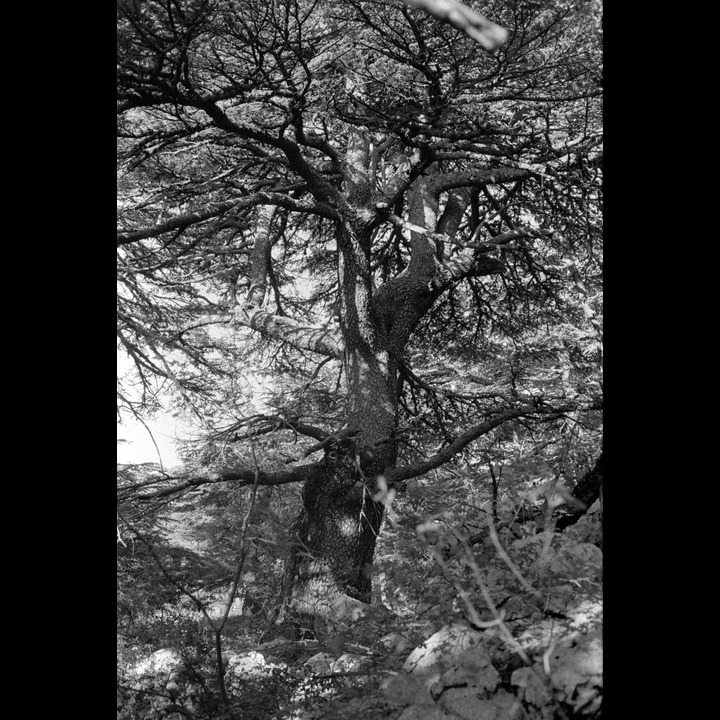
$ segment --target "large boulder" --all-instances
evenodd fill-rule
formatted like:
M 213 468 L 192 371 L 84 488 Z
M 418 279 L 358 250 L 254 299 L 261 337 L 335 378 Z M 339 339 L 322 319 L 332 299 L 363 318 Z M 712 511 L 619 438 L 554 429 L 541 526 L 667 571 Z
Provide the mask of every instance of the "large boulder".
M 353 623 L 357 621 L 369 612 L 369 605 L 347 595 L 342 594 L 332 604 L 330 615 L 331 619 L 336 621 L 340 620 Z
M 207 604 L 205 609 L 210 619 L 216 621 L 224 618 L 227 607 L 227 599 L 221 598 Z M 244 606 L 245 604 L 245 597 L 234 597 L 228 613 L 228 618 L 235 618 L 242 617 L 246 614 Z
M 533 667 L 523 667 L 514 671 L 511 678 L 512 685 L 518 687 L 518 694 L 526 704 L 539 710 L 558 703 L 568 715 L 575 717 L 594 717 L 602 706 L 603 674 L 603 649 L 601 632 L 597 631 L 560 642 Z
M 335 656 L 328 652 L 320 652 L 307 659 L 302 666 L 315 675 L 319 675 L 330 674 L 332 671 L 332 667 L 335 661 Z
M 439 706 L 422 706 L 414 705 L 405 709 L 397 720 L 457 720 L 459 716 L 449 715 Z

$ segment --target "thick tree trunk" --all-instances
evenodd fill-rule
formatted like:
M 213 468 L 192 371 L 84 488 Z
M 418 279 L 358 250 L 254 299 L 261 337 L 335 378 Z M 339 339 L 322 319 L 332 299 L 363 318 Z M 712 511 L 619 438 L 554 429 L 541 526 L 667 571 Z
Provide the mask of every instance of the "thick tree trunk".
M 395 466 L 396 453 L 392 437 L 397 422 L 396 357 L 389 349 L 385 320 L 374 308 L 367 250 L 370 239 L 360 223 L 356 228 L 348 223 L 338 229 L 340 302 L 340 322 L 344 343 L 344 368 L 347 385 L 346 423 L 337 440 L 326 447 L 323 471 L 306 483 L 303 489 L 303 508 L 293 527 L 293 547 L 285 575 L 284 593 L 295 611 L 306 614 L 332 615 L 338 600 L 346 596 L 369 604 L 371 596 L 371 568 L 384 508 L 378 493 L 378 478 L 386 468 Z
M 368 379 L 372 369 L 366 367 L 351 394 L 348 428 L 326 447 L 323 470 L 304 484 L 302 495 L 303 507 L 292 529 L 293 537 L 291 555 L 285 572 L 284 593 L 296 613 L 332 616 L 338 600 L 346 596 L 369 604 L 371 596 L 371 571 L 377 537 L 380 530 L 384 507 L 378 495 L 378 479 L 384 468 L 394 466 L 395 452 L 390 438 L 393 427 L 382 407 L 389 401 L 386 381 L 381 382 L 386 400 L 375 394 L 372 381 Z
M 307 482 L 303 490 L 303 508 L 293 528 L 293 545 L 284 580 L 284 595 L 296 612 L 333 616 L 333 606 L 343 595 L 368 603 L 371 596 L 371 567 L 383 512 L 377 481 L 385 469 L 395 467 L 396 451 L 393 436 L 397 423 L 397 377 L 403 351 L 420 319 L 454 280 L 469 272 L 474 260 L 470 256 L 445 262 L 442 245 L 421 232 L 411 232 L 411 261 L 404 271 L 374 292 L 370 264 L 371 226 L 361 208 L 354 213 L 350 209 L 338 227 L 338 277 L 340 292 L 340 322 L 344 351 L 344 369 L 348 388 L 346 422 L 337 442 L 327 447 L 323 471 Z M 457 228 L 469 196 L 465 191 L 450 191 L 441 214 L 439 203 L 440 189 L 422 177 L 414 187 L 409 204 L 410 219 L 417 225 L 451 235 Z M 367 146 L 355 138 L 350 144 L 353 160 L 347 184 L 348 199 L 352 207 L 367 207 L 372 201 L 372 188 L 357 171 L 367 161 Z
M 335 602 L 345 595 L 366 603 L 370 603 L 371 587 L 371 567 L 383 513 L 383 505 L 373 500 L 375 492 L 371 482 L 363 477 L 357 466 L 356 448 L 353 440 L 342 440 L 328 451 L 325 462 L 326 468 L 324 473 L 306 483 L 302 492 L 303 508 L 293 528 L 294 544 L 287 580 L 292 583 L 291 596 L 293 609 L 301 613 L 330 615 Z

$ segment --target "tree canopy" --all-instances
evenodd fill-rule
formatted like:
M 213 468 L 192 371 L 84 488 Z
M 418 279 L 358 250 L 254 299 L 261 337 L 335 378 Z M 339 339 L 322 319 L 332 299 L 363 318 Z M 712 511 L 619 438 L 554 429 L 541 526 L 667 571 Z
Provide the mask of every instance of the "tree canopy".
M 571 504 L 570 491 L 595 465 L 602 448 L 602 186 L 603 156 L 601 3 L 597 0 L 490 0 L 482 2 L 363 0 L 118 0 L 118 193 L 118 350 L 131 358 L 131 370 L 118 379 L 118 417 L 143 417 L 167 406 L 196 425 L 197 438 L 183 447 L 184 467 L 176 472 L 121 467 L 119 493 L 121 512 L 185 497 L 197 489 L 302 487 L 301 492 L 274 500 L 289 529 L 282 595 L 301 610 L 319 613 L 341 595 L 368 602 L 376 539 L 392 498 L 430 477 L 441 493 L 492 493 L 496 518 L 500 467 L 517 478 L 542 477 Z
M 298 369 L 297 352 L 339 359 L 344 339 L 333 317 L 339 303 L 334 226 L 348 219 L 367 227 L 368 245 L 352 260 L 357 283 L 380 299 L 416 267 L 429 260 L 442 265 L 442 278 L 435 272 L 431 312 L 416 319 L 411 353 L 429 357 L 440 348 L 476 361 L 495 337 L 526 339 L 540 327 L 562 327 L 566 338 L 553 331 L 551 342 L 566 341 L 559 352 L 598 356 L 602 136 L 598 4 L 555 3 L 549 8 L 530 3 L 498 3 L 496 14 L 512 38 L 495 55 L 483 51 L 472 39 L 396 2 L 243 3 L 242 12 L 224 2 L 120 3 L 118 31 L 119 203 L 119 342 L 134 360 L 144 403 L 150 403 L 159 377 L 208 417 L 208 402 L 230 414 L 221 395 L 233 394 L 233 375 L 247 349 L 224 329 L 253 328 L 279 345 L 279 356 Z M 404 391 L 424 391 L 417 376 L 404 375 Z M 122 389 L 121 405 L 138 402 Z M 552 395 L 567 395 L 559 383 Z

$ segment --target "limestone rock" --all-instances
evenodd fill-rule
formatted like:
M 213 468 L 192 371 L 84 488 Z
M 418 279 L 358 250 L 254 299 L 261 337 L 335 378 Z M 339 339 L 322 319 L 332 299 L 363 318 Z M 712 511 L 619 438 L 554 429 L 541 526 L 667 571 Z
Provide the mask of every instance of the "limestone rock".
M 273 670 L 282 666 L 271 663 L 268 663 L 263 655 L 256 651 L 252 651 L 239 654 L 232 653 L 227 656 L 226 661 L 227 672 L 239 678 L 253 678 L 266 677 L 272 674 Z
M 308 669 L 314 674 L 327 674 L 331 672 L 332 665 L 335 661 L 335 657 L 330 653 L 324 652 L 320 652 L 309 658 L 303 665 L 304 667 Z
M 155 676 L 162 673 L 172 676 L 177 675 L 183 667 L 184 661 L 181 652 L 175 647 L 161 649 L 153 653 L 148 657 L 140 661 L 131 669 L 131 673 L 138 677 L 143 676 Z
M 448 670 L 460 655 L 468 648 L 479 643 L 482 637 L 482 633 L 462 623 L 455 623 L 446 626 L 434 634 L 413 650 L 403 665 L 403 671 L 411 673 L 422 674 L 427 673 L 437 666 Z
M 579 714 L 592 714 L 598 708 L 602 701 L 603 671 L 603 646 L 601 633 L 597 632 L 582 636 L 570 644 L 565 644 L 556 648 L 549 659 L 551 681 L 553 686 L 561 695 L 561 699 L 572 706 L 574 711 Z
M 381 637 L 378 643 L 394 654 L 400 654 L 408 650 L 412 643 L 404 636 L 398 633 L 394 632 Z
M 442 675 L 441 679 L 444 687 L 448 687 L 465 684 L 469 687 L 482 693 L 495 691 L 500 681 L 500 675 L 493 665 L 485 648 L 481 645 L 474 645 L 469 647 L 460 654 L 452 667 Z
M 388 679 L 383 685 L 383 693 L 389 702 L 396 705 L 403 705 L 417 703 L 425 703 L 430 705 L 434 702 L 422 679 L 401 671 Z

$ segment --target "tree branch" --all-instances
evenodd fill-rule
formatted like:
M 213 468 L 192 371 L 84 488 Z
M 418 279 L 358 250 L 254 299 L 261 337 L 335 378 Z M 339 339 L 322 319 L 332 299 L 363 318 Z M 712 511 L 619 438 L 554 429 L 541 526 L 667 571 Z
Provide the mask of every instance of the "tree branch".
M 488 51 L 492 51 L 505 43 L 508 37 L 508 31 L 496 24 L 488 20 L 482 15 L 476 12 L 457 0 L 403 0 L 405 5 L 423 10 L 429 14 L 451 25 L 464 32 Z
M 334 328 L 306 326 L 288 317 L 276 315 L 251 305 L 245 305 L 237 310 L 234 314 L 234 320 L 239 324 L 256 330 L 269 338 L 287 342 L 297 348 L 304 349 L 342 360 L 343 354 L 341 342 L 338 332 Z
M 507 244 L 512 240 L 524 237 L 538 237 L 551 235 L 553 231 L 549 230 L 537 230 L 529 228 L 520 228 L 500 234 L 486 241 L 480 242 L 474 240 L 466 241 L 459 240 L 452 236 L 441 232 L 433 232 L 425 228 L 407 221 L 395 214 L 386 212 L 385 208 L 381 205 L 378 210 L 384 213 L 383 218 L 397 227 L 426 236 L 436 241 L 453 244 L 462 248 L 485 249 L 492 249 Z
M 301 422 L 297 417 L 286 417 L 282 415 L 256 415 L 232 424 L 219 432 L 217 437 L 224 438 L 230 443 L 252 439 L 258 436 L 281 430 L 289 430 L 297 434 L 312 438 L 318 441 L 323 441 L 330 433 L 318 427 Z M 239 435 L 238 431 L 244 427 L 248 428 L 243 435 Z
M 253 485 L 256 481 L 259 486 L 274 486 L 293 483 L 302 483 L 313 477 L 324 469 L 323 463 L 313 463 L 279 471 L 259 471 L 254 468 L 235 468 L 216 471 L 207 470 L 175 475 L 163 474 L 154 479 L 150 478 L 140 484 L 147 490 L 141 493 L 137 492 L 138 486 L 134 485 L 122 486 L 118 488 L 117 497 L 120 503 L 131 500 L 146 502 L 167 498 L 193 488 L 222 483 L 232 482 L 240 486 Z M 148 490 L 154 485 L 162 485 L 158 489 Z
M 117 232 L 117 247 L 153 237 L 157 237 L 167 232 L 174 231 L 181 231 L 191 226 L 219 216 L 237 206 L 237 199 L 216 204 L 207 209 L 174 217 L 164 222 L 148 227 L 132 230 L 122 229 Z
M 455 188 L 484 186 L 483 185 L 513 182 L 527 178 L 537 173 L 529 167 L 497 167 L 495 168 L 485 168 L 476 170 L 444 174 L 433 178 L 432 182 L 434 191 L 438 193 Z
M 117 246 L 123 245 L 158 236 L 171 231 L 181 231 L 191 226 L 219 216 L 231 210 L 238 211 L 259 205 L 270 205 L 279 206 L 291 211 L 314 214 L 330 219 L 337 219 L 338 215 L 330 206 L 319 203 L 310 204 L 300 202 L 281 192 L 267 192 L 263 191 L 247 196 L 215 204 L 208 209 L 170 218 L 166 221 L 150 227 L 141 228 L 136 230 L 120 230 L 117 234 Z
M 422 475 L 448 462 L 468 445 L 497 427 L 513 419 L 535 415 L 560 414 L 581 409 L 582 410 L 601 409 L 596 403 L 580 407 L 575 403 L 554 407 L 528 403 L 499 413 L 482 423 L 466 431 L 433 456 L 427 460 L 413 465 L 388 469 L 385 474 L 388 482 L 398 482 Z

